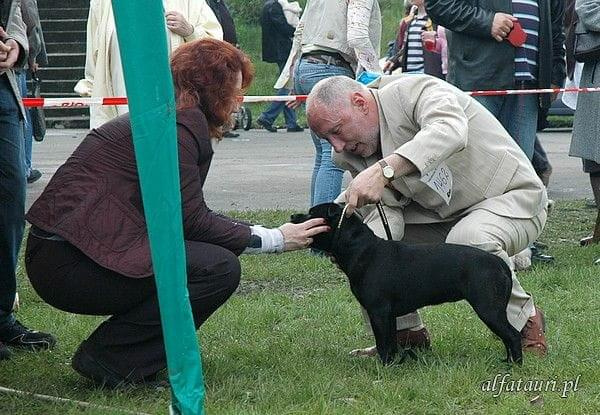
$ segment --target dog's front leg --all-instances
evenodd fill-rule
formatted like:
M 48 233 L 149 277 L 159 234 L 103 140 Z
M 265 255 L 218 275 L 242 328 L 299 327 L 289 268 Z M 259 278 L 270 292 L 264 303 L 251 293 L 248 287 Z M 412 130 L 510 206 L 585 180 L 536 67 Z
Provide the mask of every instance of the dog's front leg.
M 395 318 L 390 311 L 392 307 L 382 307 L 368 312 L 371 324 L 374 334 L 378 353 L 384 365 L 392 363 L 397 350 L 397 343 L 395 337 Z

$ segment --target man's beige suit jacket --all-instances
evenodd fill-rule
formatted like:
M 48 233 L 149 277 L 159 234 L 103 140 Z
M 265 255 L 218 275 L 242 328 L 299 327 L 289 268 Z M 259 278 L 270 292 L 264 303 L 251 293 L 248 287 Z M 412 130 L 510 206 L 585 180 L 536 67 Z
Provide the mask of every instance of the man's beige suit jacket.
M 400 75 L 382 77 L 369 86 L 377 102 L 379 114 L 381 155 L 374 155 L 366 159 L 347 153 L 335 154 L 335 161 L 342 168 L 349 170 L 353 176 L 383 157 L 396 153 L 411 161 L 419 171 L 394 180 L 383 196 L 384 205 L 403 208 L 405 223 L 430 223 L 457 219 L 476 209 L 484 209 L 501 216 L 525 219 L 538 215 L 547 205 L 546 191 L 526 156 L 494 116 L 470 96 L 449 84 L 436 78 L 425 75 Z M 444 165 L 451 171 L 453 179 L 452 195 L 448 205 L 441 196 L 421 181 L 421 177 Z

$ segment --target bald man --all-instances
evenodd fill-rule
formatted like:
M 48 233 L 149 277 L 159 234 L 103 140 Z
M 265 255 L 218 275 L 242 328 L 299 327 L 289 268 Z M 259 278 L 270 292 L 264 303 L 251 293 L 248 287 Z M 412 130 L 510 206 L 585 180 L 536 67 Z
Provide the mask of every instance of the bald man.
M 414 243 L 446 242 L 473 246 L 499 256 L 510 265 L 509 257 L 525 249 L 541 232 L 546 221 L 547 198 L 545 189 L 526 156 L 494 116 L 480 104 L 462 91 L 438 79 L 425 75 L 383 76 L 368 87 L 346 77 L 334 77 L 318 82 L 307 99 L 307 117 L 310 128 L 331 144 L 335 151 L 335 162 L 341 168 L 349 171 L 353 179 L 337 200 L 348 204 L 347 215 L 360 208 L 367 224 L 379 236 L 385 238 L 382 223 L 373 203 L 382 201 L 394 239 Z M 523 349 L 541 355 L 547 353 L 543 312 L 534 305 L 532 297 L 524 291 L 513 272 L 511 297 L 506 311 L 509 322 L 522 334 Z M 417 312 L 397 318 L 398 342 L 401 347 L 430 347 L 429 336 Z M 355 354 L 374 355 L 375 347 L 357 350 Z

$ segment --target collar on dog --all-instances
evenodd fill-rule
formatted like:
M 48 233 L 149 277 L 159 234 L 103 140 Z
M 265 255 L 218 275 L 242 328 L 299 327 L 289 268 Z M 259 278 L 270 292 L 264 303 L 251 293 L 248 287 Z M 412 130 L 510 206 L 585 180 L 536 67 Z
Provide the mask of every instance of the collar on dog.
M 340 219 L 336 228 L 336 231 L 340 229 L 344 218 L 345 218 L 345 214 L 349 205 L 347 204 L 346 204 L 343 209 L 342 212 Z
M 347 204 L 346 204 L 343 209 L 338 223 L 336 229 L 335 227 L 333 238 L 332 236 L 332 241 L 331 246 L 333 247 L 337 241 L 337 240 L 339 236 L 339 231 L 341 227 L 343 221 L 345 217 L 346 212 L 349 205 Z
M 393 239 L 387 218 L 382 205 L 379 201 L 376 206 L 380 215 L 386 235 L 388 240 L 393 240 Z M 343 207 L 342 213 L 336 228 L 335 227 L 334 235 L 332 239 L 332 247 L 337 241 L 338 235 L 348 207 L 348 203 Z

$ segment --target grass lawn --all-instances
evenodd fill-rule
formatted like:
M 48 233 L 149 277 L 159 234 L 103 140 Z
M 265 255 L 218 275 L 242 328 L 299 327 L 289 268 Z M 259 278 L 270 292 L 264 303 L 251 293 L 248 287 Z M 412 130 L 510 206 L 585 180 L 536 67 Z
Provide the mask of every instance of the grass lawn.
M 206 409 L 209 414 L 527 414 L 600 414 L 600 366 L 597 359 L 600 346 L 600 299 L 598 287 L 600 268 L 592 262 L 600 256 L 600 247 L 579 248 L 578 242 L 592 227 L 596 215 L 581 202 L 559 202 L 541 239 L 557 258 L 555 265 L 538 267 L 520 274 L 521 282 L 546 312 L 550 353 L 545 360 L 526 354 L 523 366 L 510 367 L 503 363 L 504 348 L 475 315 L 466 303 L 447 304 L 423 310 L 423 317 L 432 335 L 433 350 L 419 354 L 419 359 L 384 368 L 375 358 L 352 358 L 347 354 L 350 349 L 372 343 L 363 329 L 359 309 L 349 290 L 345 277 L 325 259 L 314 257 L 305 252 L 266 256 L 243 257 L 243 281 L 237 293 L 200 330 L 207 394 Z M 18 317 L 27 324 L 56 334 L 60 342 L 53 351 L 34 354 L 19 351 L 11 361 L 0 362 L 0 386 L 154 414 L 165 414 L 170 397 L 169 392 L 142 388 L 119 391 L 99 390 L 74 373 L 69 366 L 71 356 L 77 346 L 102 319 L 64 313 L 45 305 L 32 290 L 21 269 L 19 273 L 22 304 Z M 0 414 L 119 414 L 103 409 L 82 409 L 72 404 L 60 404 L 0 393 Z M 540 392 L 481 391 L 483 384 L 505 374 L 508 382 L 522 380 L 521 389 L 530 381 L 548 381 L 549 390 Z M 233 212 L 237 217 L 270 225 L 282 224 L 291 212 L 283 211 Z M 577 390 L 561 396 L 566 382 L 577 380 Z

